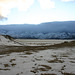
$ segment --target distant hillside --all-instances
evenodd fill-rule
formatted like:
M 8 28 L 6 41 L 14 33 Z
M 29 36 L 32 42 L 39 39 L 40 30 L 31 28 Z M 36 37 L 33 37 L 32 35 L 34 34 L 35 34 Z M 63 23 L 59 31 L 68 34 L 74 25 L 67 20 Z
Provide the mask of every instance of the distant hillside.
M 19 38 L 34 39 L 75 39 L 75 21 L 65 21 L 61 22 L 50 22 L 42 23 L 37 25 L 31 24 L 18 24 L 14 25 L 16 24 L 10 25 L 0 25 L 0 34 L 5 35 L 9 35 L 15 38 Z
M 22 46 L 22 44 L 18 42 L 15 41 L 11 36 L 7 35 L 0 35 L 0 46 Z

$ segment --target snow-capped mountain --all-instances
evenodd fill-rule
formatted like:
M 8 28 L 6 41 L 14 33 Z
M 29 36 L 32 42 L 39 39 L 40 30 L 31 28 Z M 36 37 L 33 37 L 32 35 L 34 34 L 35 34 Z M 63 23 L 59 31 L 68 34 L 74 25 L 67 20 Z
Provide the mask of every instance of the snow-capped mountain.
M 14 25 L 16 24 L 10 25 L 0 25 L 0 34 L 5 35 L 9 35 L 16 38 L 20 38 L 33 39 L 75 39 L 75 21 L 65 21 L 63 22 L 49 22 L 36 25 L 32 24 L 18 24 Z

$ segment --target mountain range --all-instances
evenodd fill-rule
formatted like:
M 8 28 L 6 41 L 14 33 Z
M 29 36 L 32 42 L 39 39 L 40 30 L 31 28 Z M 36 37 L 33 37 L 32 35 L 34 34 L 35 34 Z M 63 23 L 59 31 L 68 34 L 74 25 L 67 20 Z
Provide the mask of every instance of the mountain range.
M 4 25 L 0 25 L 0 34 L 3 35 L 9 35 L 15 38 L 28 39 L 75 39 L 75 21 L 63 21 L 59 22 L 48 22 L 35 25 L 36 24 L 18 24 Z

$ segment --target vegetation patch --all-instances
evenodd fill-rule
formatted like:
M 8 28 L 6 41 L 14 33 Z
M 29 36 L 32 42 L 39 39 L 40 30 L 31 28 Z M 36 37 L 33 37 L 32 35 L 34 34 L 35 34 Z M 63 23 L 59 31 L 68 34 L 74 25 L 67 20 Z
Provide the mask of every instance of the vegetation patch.
M 4 64 L 4 67 L 10 67 L 10 65 L 8 64 Z
M 39 65 L 42 66 L 49 70 L 50 68 L 51 70 L 51 67 L 46 65 Z
M 75 75 L 75 74 L 69 73 L 64 73 L 64 75 Z
M 30 71 L 30 72 L 37 73 L 39 71 L 48 71 L 52 68 L 50 66 L 44 65 L 39 65 L 37 68 L 33 67 L 35 69 Z
M 14 63 L 10 64 L 14 67 L 16 64 Z
M 54 59 L 47 62 L 50 63 L 63 63 L 65 61 L 61 60 L 60 60 L 57 58 Z
M 66 42 L 58 44 L 51 45 L 45 46 L 0 46 L 0 54 L 8 54 L 14 52 L 19 52 L 30 51 L 34 52 L 32 51 L 36 52 L 40 50 L 53 49 L 61 48 L 68 47 L 75 47 L 75 41 L 70 41 L 72 42 Z M 26 54 L 30 54 L 32 53 L 28 53 Z
M 75 63 L 75 61 L 70 61 L 71 63 Z
M 56 74 L 44 73 L 45 74 L 40 74 L 43 75 L 56 75 Z
M 30 55 L 33 54 L 33 53 L 29 51 L 24 54 Z
M 10 62 L 12 62 L 16 60 L 17 59 L 11 59 Z
M 11 69 L 6 69 L 8 68 L 4 69 L 0 68 L 0 70 L 5 70 L 6 71 Z

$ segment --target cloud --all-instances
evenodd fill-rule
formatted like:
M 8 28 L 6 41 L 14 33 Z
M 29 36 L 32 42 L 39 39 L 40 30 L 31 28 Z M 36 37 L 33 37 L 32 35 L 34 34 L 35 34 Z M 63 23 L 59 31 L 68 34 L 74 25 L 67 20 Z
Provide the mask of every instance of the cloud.
M 0 19 L 6 18 L 8 14 L 9 14 L 11 9 L 13 8 L 17 8 L 21 11 L 25 11 L 33 4 L 34 0 L 0 0 Z
M 63 0 L 61 1 L 67 2 L 71 1 L 75 1 L 75 0 Z
M 34 2 L 34 0 L 18 0 L 17 8 L 21 11 L 26 11 Z
M 34 0 L 0 0 L 0 20 L 6 18 L 10 12 L 12 8 L 18 8 L 20 12 L 21 11 L 27 11 L 30 6 L 34 3 Z M 55 7 L 55 3 L 53 1 L 49 0 L 38 0 L 40 4 L 40 5 L 42 8 L 43 9 L 54 8 Z
M 40 7 L 41 5 L 42 9 L 54 8 L 55 6 L 55 2 L 54 2 L 50 0 L 38 0 L 40 3 Z

